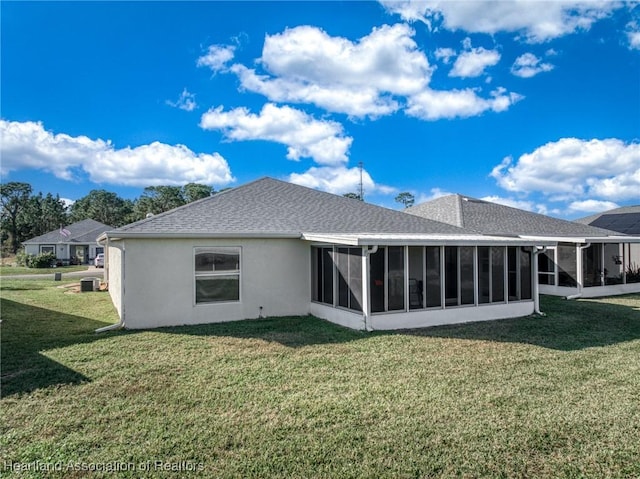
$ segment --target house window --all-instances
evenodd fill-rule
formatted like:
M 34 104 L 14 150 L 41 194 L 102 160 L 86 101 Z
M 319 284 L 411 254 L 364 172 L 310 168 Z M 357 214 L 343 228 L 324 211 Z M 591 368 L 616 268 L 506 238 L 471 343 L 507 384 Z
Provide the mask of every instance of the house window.
M 44 254 L 48 253 L 52 253 L 55 254 L 55 246 L 49 245 L 41 245 L 40 248 L 40 253 Z
M 195 304 L 206 303 L 240 301 L 240 265 L 241 247 L 197 247 L 194 254 L 195 274 Z

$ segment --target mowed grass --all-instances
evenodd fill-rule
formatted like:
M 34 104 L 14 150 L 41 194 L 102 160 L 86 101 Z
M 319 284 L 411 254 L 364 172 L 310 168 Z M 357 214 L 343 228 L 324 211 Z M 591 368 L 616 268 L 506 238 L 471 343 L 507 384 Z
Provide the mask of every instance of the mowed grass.
M 0 268 L 0 276 L 24 275 L 27 274 L 49 274 L 58 272 L 61 273 L 66 273 L 78 271 L 84 271 L 88 270 L 88 265 L 77 265 L 46 268 L 32 268 L 17 266 L 2 265 Z
M 640 294 L 600 300 L 567 301 L 544 296 L 542 306 L 546 316 L 388 333 L 354 332 L 311 317 L 282 318 L 136 332 L 126 331 L 95 334 L 93 329 L 118 320 L 106 292 L 69 294 L 49 281 L 2 281 L 2 420 L 0 465 L 3 477 L 85 477 L 86 471 L 18 472 L 7 470 L 5 463 L 77 464 L 97 468 L 116 462 L 143 465 L 144 471 L 121 471 L 115 477 L 352 478 L 505 477 L 631 478 L 640 476 Z M 184 468 L 181 472 L 164 471 L 155 461 Z M 113 472 L 97 471 L 92 477 L 114 477 Z

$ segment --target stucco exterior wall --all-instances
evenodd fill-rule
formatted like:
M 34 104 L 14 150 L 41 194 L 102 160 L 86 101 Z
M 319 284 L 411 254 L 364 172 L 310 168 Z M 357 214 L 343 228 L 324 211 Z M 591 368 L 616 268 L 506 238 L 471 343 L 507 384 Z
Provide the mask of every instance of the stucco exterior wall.
M 123 319 L 123 286 L 122 279 L 124 252 L 122 248 L 124 247 L 123 242 L 118 241 L 111 243 L 107 251 L 107 258 L 105 258 L 106 280 L 108 283 L 108 290 L 114 305 L 120 318 Z
M 25 253 L 31 255 L 35 255 L 39 254 L 39 245 L 37 244 L 26 244 L 25 247 Z
M 320 303 L 315 302 L 311 302 L 310 307 L 310 314 L 320 318 L 342 326 L 357 330 L 361 330 L 365 328 L 363 314 L 357 312 L 335 307 Z
M 590 287 L 583 287 L 581 291 L 579 288 L 564 287 L 549 285 L 539 285 L 540 294 L 544 294 L 567 297 L 579 294 L 583 297 L 597 297 L 621 295 L 640 292 L 640 283 L 631 283 L 627 284 L 623 284 L 602 286 Z
M 309 245 L 297 239 L 127 239 L 123 241 L 126 252 L 124 263 L 124 295 L 125 327 L 135 329 L 179 325 L 221 322 L 270 316 L 304 315 L 309 313 L 310 283 L 310 254 Z M 241 248 L 240 302 L 195 304 L 194 247 L 227 246 Z M 110 271 L 111 279 L 116 275 L 116 271 Z
M 387 330 L 417 328 L 441 325 L 521 317 L 533 314 L 534 310 L 534 301 L 522 301 L 505 304 L 494 304 L 443 309 L 377 314 L 372 314 L 369 321 L 370 327 L 374 330 Z

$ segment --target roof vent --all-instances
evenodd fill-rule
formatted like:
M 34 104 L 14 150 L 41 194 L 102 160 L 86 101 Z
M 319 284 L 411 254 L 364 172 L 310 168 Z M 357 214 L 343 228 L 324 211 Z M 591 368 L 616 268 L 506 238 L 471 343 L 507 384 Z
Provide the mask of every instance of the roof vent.
M 146 214 L 146 218 L 150 218 L 154 216 L 154 214 L 150 212 Z

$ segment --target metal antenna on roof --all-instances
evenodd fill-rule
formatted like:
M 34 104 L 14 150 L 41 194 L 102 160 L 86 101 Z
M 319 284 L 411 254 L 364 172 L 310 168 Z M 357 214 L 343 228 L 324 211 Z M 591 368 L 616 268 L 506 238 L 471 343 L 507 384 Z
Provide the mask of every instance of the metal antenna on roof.
M 360 176 L 359 189 L 359 199 L 364 202 L 364 198 L 363 177 L 363 163 L 362 161 L 358 163 L 359 172 Z

